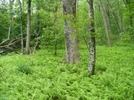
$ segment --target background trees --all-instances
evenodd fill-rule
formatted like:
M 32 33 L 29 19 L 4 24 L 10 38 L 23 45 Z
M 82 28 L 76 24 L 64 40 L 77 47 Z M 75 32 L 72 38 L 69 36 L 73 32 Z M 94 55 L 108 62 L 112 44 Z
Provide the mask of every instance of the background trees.
M 90 21 L 90 19 L 88 16 L 88 5 L 87 0 L 80 1 L 76 4 L 77 0 L 71 1 L 67 0 L 69 1 L 53 0 L 42 0 L 36 1 L 38 0 L 32 0 L 31 5 L 31 30 L 30 28 L 28 32 L 27 25 L 27 11 L 28 9 L 26 5 L 27 4 L 27 0 L 10 0 L 10 2 L 6 2 L 5 0 L 1 0 L 0 3 L 0 23 L 2 23 L 0 26 L 1 31 L 0 34 L 0 48 L 3 52 L 7 52 L 22 49 L 21 51 L 23 51 L 23 47 L 26 47 L 28 52 L 29 50 L 27 47 L 29 47 L 26 43 L 26 41 L 30 46 L 31 44 L 31 50 L 34 51 L 39 48 L 46 49 L 51 49 L 52 53 L 56 55 L 57 53 L 57 49 L 60 48 L 64 48 L 66 43 L 66 60 L 69 63 L 73 63 L 78 61 L 76 60 L 79 60 L 78 46 L 77 42 L 87 45 L 87 49 L 89 47 L 88 44 L 89 39 L 88 32 L 88 25 Z M 131 0 L 116 0 L 112 1 L 108 0 L 104 1 L 100 0 L 94 0 L 94 13 L 95 17 L 94 20 L 96 32 L 95 31 L 96 40 L 96 44 L 100 45 L 109 44 L 114 44 L 118 42 L 133 42 L 134 40 L 133 19 L 134 12 L 133 14 L 134 6 L 133 8 L 134 2 Z M 26 40 L 26 33 L 31 33 L 31 39 L 29 43 L 27 42 L 29 39 Z M 69 54 L 70 56 L 73 60 L 69 61 L 67 58 L 69 58 Z M 71 54 L 68 53 L 70 52 L 74 52 L 75 50 L 75 53 Z M 103 24 L 103 19 L 105 19 L 105 24 Z M 65 37 L 64 39 L 64 34 L 62 33 L 65 33 Z M 78 56 L 73 56 L 73 55 L 77 55 Z M 63 1 L 63 5 L 62 7 L 62 3 Z M 6 6 L 9 5 L 11 6 Z M 61 8 L 63 7 L 64 9 Z M 64 22 L 64 27 L 63 25 Z
M 109 46 L 111 46 L 111 41 L 109 35 L 109 31 L 107 17 L 106 19 L 105 13 L 103 8 L 102 1 L 100 0 L 98 0 L 99 5 L 101 13 L 102 13 L 103 21 L 104 21 L 104 25 L 106 32 L 106 36 L 108 43 Z
M 133 33 L 133 12 L 134 6 L 133 8 L 134 2 L 131 1 L 133 0 L 122 0 L 124 1 L 119 0 L 111 1 L 107 0 L 105 1 L 101 1 L 101 6 L 98 0 L 94 0 L 95 16 L 95 20 L 97 36 L 96 41 L 97 39 L 97 44 L 106 44 L 108 39 L 108 44 L 110 44 L 110 40 L 111 40 L 111 44 L 114 42 L 119 41 L 123 41 L 128 42 L 133 41 L 134 34 Z M 63 28 L 63 26 L 62 5 L 60 0 L 55 1 L 51 0 L 44 0 L 46 1 L 41 0 L 38 2 L 35 0 L 33 0 L 31 6 L 31 13 L 32 11 L 31 20 L 31 41 L 30 43 L 32 47 L 36 44 L 37 38 L 38 36 L 38 41 L 41 47 L 49 47 L 54 49 L 55 43 L 57 40 L 57 47 L 64 44 L 65 43 L 60 41 L 64 41 Z M 1 42 L 5 40 L 9 35 L 11 40 L 15 38 L 21 38 L 22 34 L 22 32 L 25 39 L 26 35 L 26 26 L 27 20 L 26 15 L 27 9 L 26 5 L 27 1 L 23 0 L 10 0 L 10 2 L 6 2 L 5 0 L 2 0 L 0 4 L 0 15 L 1 17 L 0 22 L 3 23 L 0 27 L 1 31 L 1 35 L 0 40 Z M 77 21 L 76 23 L 72 25 L 76 28 L 78 35 L 80 41 L 85 41 L 86 44 L 88 39 L 88 33 L 87 35 L 88 29 L 88 5 L 86 0 L 83 1 L 79 1 L 78 6 L 77 17 Z M 102 17 L 101 16 L 105 17 L 105 18 L 107 25 L 102 25 L 103 21 Z M 107 27 L 107 37 L 106 39 L 104 28 Z M 24 46 L 25 48 L 25 44 L 26 40 L 24 40 L 24 44 L 23 45 L 21 41 L 21 47 Z M 23 32 L 20 31 L 20 25 L 22 26 L 23 30 Z M 103 14 L 101 15 L 102 10 L 99 8 L 103 8 Z M 21 8 L 22 6 L 23 14 L 21 14 L 21 13 Z M 20 21 L 21 17 L 23 17 L 21 23 Z M 8 4 L 11 6 L 7 7 L 7 5 Z M 66 20 L 69 18 L 67 15 Z M 55 31 L 56 28 L 58 32 Z M 56 35 L 55 32 L 59 34 Z M 36 34 L 39 33 L 38 35 Z

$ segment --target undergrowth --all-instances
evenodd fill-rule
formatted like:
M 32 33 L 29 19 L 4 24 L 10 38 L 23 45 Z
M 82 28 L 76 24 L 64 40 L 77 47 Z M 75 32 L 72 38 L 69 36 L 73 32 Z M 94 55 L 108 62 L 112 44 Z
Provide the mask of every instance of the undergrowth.
M 64 50 L 58 50 L 58 56 L 53 56 L 53 52 L 45 50 L 40 50 L 28 56 L 26 55 L 16 54 L 12 53 L 4 56 L 0 56 L 0 100 L 134 100 L 134 48 L 127 46 L 118 46 L 120 45 L 112 47 L 101 46 L 97 46 L 97 59 L 96 64 L 95 75 L 91 76 L 88 75 L 87 67 L 88 65 L 88 51 L 85 46 L 80 49 L 81 57 L 81 62 L 74 65 L 70 65 L 62 63 L 64 56 Z

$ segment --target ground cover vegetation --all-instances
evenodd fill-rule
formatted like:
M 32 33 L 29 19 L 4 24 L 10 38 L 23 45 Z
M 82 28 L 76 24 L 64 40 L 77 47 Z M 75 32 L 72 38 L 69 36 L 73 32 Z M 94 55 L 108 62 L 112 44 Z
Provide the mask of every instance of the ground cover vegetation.
M 133 22 L 134 12 L 134 0 L 8 0 L 0 0 L 0 100 L 134 100 L 134 44 L 134 26 Z
M 64 53 L 64 49 L 58 50 L 58 56 L 54 56 L 52 51 L 47 50 L 40 50 L 37 52 L 28 56 L 27 55 L 17 54 L 12 53 L 5 56 L 1 56 L 0 63 L 0 76 L 1 74 L 0 80 L 1 84 L 0 85 L 0 99 L 3 100 L 133 100 L 134 98 L 134 71 L 133 67 L 134 63 L 134 46 L 130 45 L 130 46 L 118 44 L 119 45 L 111 47 L 103 46 L 97 46 L 97 53 L 96 70 L 95 75 L 89 76 L 87 69 L 88 61 L 88 52 L 87 48 L 82 46 L 80 50 L 81 52 L 81 62 L 74 65 L 70 65 L 62 63 Z

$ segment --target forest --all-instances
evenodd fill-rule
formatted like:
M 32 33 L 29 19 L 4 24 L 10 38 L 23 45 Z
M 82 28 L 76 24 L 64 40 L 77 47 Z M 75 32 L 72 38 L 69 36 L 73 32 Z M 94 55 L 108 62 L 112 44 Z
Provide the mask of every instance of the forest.
M 134 27 L 134 0 L 0 0 L 0 100 L 134 100 Z

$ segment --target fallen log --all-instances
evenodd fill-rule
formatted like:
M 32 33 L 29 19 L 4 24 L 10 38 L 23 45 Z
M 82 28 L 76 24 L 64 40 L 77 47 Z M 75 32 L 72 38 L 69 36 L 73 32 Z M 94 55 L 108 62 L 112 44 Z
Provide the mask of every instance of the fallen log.
M 20 48 L 20 45 L 16 44 L 22 40 L 19 38 L 16 39 L 14 39 L 9 41 L 9 40 L 5 42 L 0 43 L 0 54 L 11 52 L 16 52 L 17 49 Z M 25 39 L 27 38 L 22 38 Z

